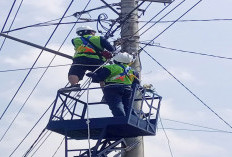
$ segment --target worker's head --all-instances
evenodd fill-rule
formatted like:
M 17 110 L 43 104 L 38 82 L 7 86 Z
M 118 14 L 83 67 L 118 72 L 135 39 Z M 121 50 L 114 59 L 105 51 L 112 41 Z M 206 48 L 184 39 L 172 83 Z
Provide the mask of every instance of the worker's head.
M 76 33 L 80 36 L 87 35 L 95 35 L 96 31 L 92 28 L 88 26 L 83 26 L 79 27 L 76 29 Z
M 134 59 L 133 55 L 130 54 L 126 52 L 120 52 L 113 57 L 114 62 L 116 62 L 117 64 L 117 62 L 121 63 L 128 64 L 134 61 Z

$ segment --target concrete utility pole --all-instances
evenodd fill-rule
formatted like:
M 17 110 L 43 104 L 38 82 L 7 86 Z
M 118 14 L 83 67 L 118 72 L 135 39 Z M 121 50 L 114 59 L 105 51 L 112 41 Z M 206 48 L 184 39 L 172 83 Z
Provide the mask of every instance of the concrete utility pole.
M 138 6 L 138 0 L 121 0 L 121 16 L 123 20 L 133 9 L 133 13 L 129 16 L 127 21 L 122 25 L 121 30 L 121 50 L 130 53 L 134 53 L 138 54 L 139 45 L 138 21 L 138 13 L 137 8 L 135 11 L 134 9 Z M 125 152 L 122 156 L 125 157 L 144 157 L 144 148 L 143 137 L 136 137 L 134 138 L 127 138 L 126 141 L 128 145 L 134 145 L 134 147 L 130 150 Z M 131 65 L 141 76 L 141 69 L 140 60 L 137 58 L 135 62 Z M 170 3 L 173 1 L 171 0 L 141 0 L 141 2 L 144 1 L 156 2 L 165 3 Z M 142 105 L 139 101 L 136 105 L 137 109 L 138 108 Z M 136 56 L 139 57 L 138 55 Z
M 137 32 L 138 30 L 138 13 L 137 8 L 128 18 L 128 20 L 122 25 L 121 30 L 121 50 L 130 53 L 138 53 L 139 43 L 139 33 Z M 144 150 L 143 141 L 143 137 L 138 137 L 134 138 L 127 138 L 126 141 L 128 145 L 133 145 L 134 143 L 138 143 L 132 150 L 128 151 L 127 151 L 121 156 L 126 157 L 144 157 Z M 121 0 L 121 13 L 122 19 L 126 17 L 133 9 L 137 7 L 138 3 L 138 1 L 132 0 Z M 141 69 L 140 62 L 139 64 L 139 59 L 136 59 L 135 63 L 131 66 L 139 73 L 140 76 Z M 139 106 L 140 106 L 140 104 L 136 104 Z

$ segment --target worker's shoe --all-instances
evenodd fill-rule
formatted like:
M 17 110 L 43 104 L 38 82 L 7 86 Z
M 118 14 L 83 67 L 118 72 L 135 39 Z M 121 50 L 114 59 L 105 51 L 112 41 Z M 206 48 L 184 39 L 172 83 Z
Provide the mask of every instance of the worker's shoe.
M 80 85 L 81 84 L 74 84 L 76 85 L 71 85 L 71 86 L 59 89 L 60 92 L 67 92 L 76 91 L 80 91 L 81 90 Z

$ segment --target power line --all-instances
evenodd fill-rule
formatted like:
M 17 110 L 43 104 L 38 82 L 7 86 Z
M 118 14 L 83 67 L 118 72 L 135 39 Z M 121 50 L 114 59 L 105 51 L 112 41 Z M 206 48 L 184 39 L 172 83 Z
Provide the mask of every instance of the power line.
M 178 128 L 163 128 L 167 130 L 183 131 L 197 132 L 201 132 L 214 133 L 224 133 L 231 134 L 232 132 L 227 131 L 223 131 L 209 130 L 202 130 L 192 129 Z M 160 129 L 164 129 L 162 128 L 157 128 Z
M 29 98 L 35 89 L 42 78 L 48 69 L 51 64 L 55 58 L 56 57 L 55 55 L 49 64 L 49 66 L 47 66 L 46 70 L 44 72 L 40 78 L 40 79 L 35 86 L 31 93 L 28 97 L 23 106 L 24 106 L 26 102 Z M 28 150 L 25 154 L 26 157 L 30 152 L 31 152 L 34 147 L 36 142 L 37 142 L 40 137 L 40 135 Z M 76 24 L 75 23 L 71 29 L 63 42 L 60 47 L 58 51 L 59 51 L 67 39 L 69 35 L 70 35 Z M 91 0 L 89 0 L 89 1 L 84 9 L 85 10 L 89 4 Z M 42 145 L 49 136 L 47 136 L 47 137 L 44 141 L 40 146 L 41 147 Z M 76 20 L 78 21 L 80 17 Z M 19 110 L 18 114 L 20 112 Z
M 12 30 L 1 32 L 3 33 L 7 33 L 20 30 L 23 29 L 31 27 L 39 27 L 41 25 L 51 22 L 56 21 L 61 19 L 62 18 L 56 18 L 58 19 L 51 20 L 44 22 L 35 24 L 22 27 L 13 29 Z M 68 15 L 70 16 L 66 16 L 62 19 L 66 18 L 73 16 L 74 15 Z M 58 23 L 55 25 L 58 25 L 59 21 Z
M 152 56 L 146 51 L 147 50 L 142 49 L 148 56 L 160 66 L 170 75 L 179 83 L 188 91 L 197 99 L 205 106 L 220 119 L 227 125 L 231 128 L 232 128 L 232 126 L 227 122 L 212 109 L 202 100 L 187 87 L 178 79 L 170 72 L 160 63 Z
M 34 70 L 39 69 L 49 68 L 47 67 L 51 68 L 57 67 L 72 66 L 78 65 L 87 66 L 100 66 L 98 65 L 93 65 L 79 64 L 65 64 L 61 65 L 55 65 L 41 66 L 32 68 Z M 21 68 L 17 69 L 12 69 L 4 70 L 0 70 L 0 74 L 2 71 L 2 73 L 7 72 L 12 72 L 19 71 L 30 70 L 31 68 Z
M 50 23 L 56 21 L 61 19 L 62 18 L 59 18 L 51 20 L 44 22 L 35 24 L 22 27 L 11 30 L 5 31 L 1 33 L 7 33 L 20 30 L 32 27 L 39 27 L 46 26 L 55 25 L 59 24 L 57 23 Z M 77 15 L 81 15 L 92 11 L 97 10 L 108 7 L 106 6 L 100 6 L 102 7 L 98 7 L 93 9 L 86 10 L 79 12 L 77 12 L 71 15 L 65 16 L 63 19 L 74 16 L 77 17 Z M 90 19 L 84 18 L 80 18 L 80 20 L 86 20 L 84 21 L 77 22 L 77 20 L 76 23 L 81 23 L 91 22 L 95 22 L 98 20 L 96 19 Z M 75 23 L 75 22 L 66 22 L 64 23 L 59 23 L 61 25 L 64 24 L 71 24 Z M 111 3 L 113 4 L 108 4 L 114 6 L 119 5 L 116 3 Z M 111 21 L 113 20 L 108 20 Z
M 34 70 L 39 69 L 43 69 L 48 67 L 52 68 L 57 67 L 70 66 L 73 64 L 62 64 L 64 65 L 60 65 L 46 66 L 41 66 L 32 68 Z M 5 72 L 12 72 L 19 71 L 30 70 L 31 68 L 20 68 L 18 69 L 12 69 L 4 70 L 0 70 L 0 72 L 4 73 Z M 77 65 L 76 63 L 75 65 Z M 80 65 L 79 63 L 78 65 Z
M 144 48 L 151 43 L 166 31 L 173 25 L 178 21 L 189 12 L 201 2 L 203 0 L 200 0 L 196 3 L 184 13 L 179 17 L 172 23 L 167 27 L 160 33 L 154 38 L 151 40 L 150 41 L 150 42 L 145 45 L 142 49 Z
M 224 59 L 232 60 L 232 58 L 231 57 L 227 57 L 214 55 L 203 53 L 196 52 L 192 51 L 181 50 L 179 49 L 171 48 L 163 46 L 152 44 L 148 44 L 148 46 L 153 46 L 161 48 L 170 50 L 174 51 L 187 53 L 200 55 L 205 56 L 217 58 Z M 145 44 L 146 46 L 146 43 L 142 43 L 140 44 Z
M 202 19 L 196 20 L 198 19 L 194 20 L 193 19 L 191 20 L 192 19 L 186 20 L 181 20 L 177 21 L 178 23 L 191 22 L 207 22 L 222 21 L 232 21 L 232 19 L 229 19 L 224 18 L 220 19 Z M 169 20 L 166 21 L 140 21 L 138 22 L 142 22 L 157 23 L 171 23 L 175 21 Z
M 133 34 L 135 35 L 137 33 L 148 24 L 161 13 L 170 6 L 171 6 L 172 2 L 171 4 L 169 4 L 161 10 L 147 22 L 137 31 Z M 182 2 L 177 5 L 176 7 L 170 11 L 159 20 L 161 20 L 162 19 L 174 10 L 175 10 L 175 8 L 176 8 L 184 2 L 183 0 Z M 153 25 L 147 29 L 147 30 L 154 26 L 156 24 Z M 174 2 L 176 0 L 172 1 Z M 142 35 L 143 34 L 139 35 L 142 36 Z
M 26 135 L 20 142 L 13 151 L 10 155 L 9 157 L 11 157 L 16 151 L 24 141 L 29 135 L 33 130 L 35 127 L 45 115 L 48 111 L 54 104 L 55 101 L 54 100 L 42 115 L 33 126 Z
M 205 103 L 196 95 L 188 88 L 179 80 L 164 67 L 146 51 L 145 52 L 144 48 L 151 43 L 162 34 L 169 28 L 185 15 L 191 10 L 199 4 L 202 0 L 199 0 L 198 2 L 194 4 L 194 5 L 178 18 L 170 25 L 164 30 L 159 34 L 143 47 L 140 49 L 142 50 L 149 56 L 159 65 L 167 72 L 177 81 L 187 90 L 196 98 L 205 106 L 212 112 L 227 125 L 231 128 L 232 128 L 232 126 L 227 122 L 213 110 Z
M 20 9 L 23 2 L 23 0 L 22 0 L 16 12 L 11 24 L 8 30 L 10 30 L 13 25 L 13 24 Z M 1 51 L 6 40 L 6 38 L 4 38 L 3 42 L 0 48 L 0 52 Z M 8 34 L 8 33 L 7 32 L 7 34 Z
M 158 22 L 165 18 L 167 16 L 171 13 L 176 9 L 182 5 L 186 0 L 182 0 L 180 3 L 173 8 L 167 13 L 162 17 L 155 23 L 148 28 L 143 32 L 139 35 L 141 36 L 145 33 L 150 29 L 156 25 L 157 23 Z M 154 19 L 156 16 L 154 16 L 150 21 Z M 166 9 L 168 6 L 170 5 L 166 6 Z
M 2 28 L 1 33 L 2 33 L 5 27 L 11 13 L 15 4 L 16 0 L 14 0 L 14 1 L 8 14 L 4 24 Z
M 163 131 L 167 140 L 170 153 L 172 157 L 173 157 L 173 155 L 171 147 L 169 138 L 164 128 L 161 117 L 160 116 L 159 114 L 160 123 Z
M 32 147 L 33 149 L 36 144 L 38 140 L 39 142 L 40 136 L 41 138 L 43 134 L 46 130 L 46 128 L 42 130 L 42 131 L 37 138 L 30 147 L 27 151 L 23 156 L 25 157 L 29 156 L 27 155 L 32 151 Z
M 17 94 L 26 80 L 32 70 L 32 69 L 29 70 L 29 71 L 22 82 L 12 98 L 2 114 L 0 118 L 0 121 L 10 106 Z M 49 38 L 44 47 L 46 47 L 49 42 L 57 29 L 59 25 L 57 25 L 55 29 L 53 31 Z M 39 59 L 43 52 L 43 50 L 42 50 L 33 64 L 31 68 L 32 68 L 33 68 Z M 72 4 L 74 0 L 72 0 L 65 12 L 62 17 L 64 17 L 67 12 L 71 6 L 71 4 Z M 63 18 L 61 18 L 60 22 L 61 22 Z
M 26 103 L 29 99 L 32 94 L 38 85 L 39 83 L 42 79 L 48 69 L 52 63 L 56 56 L 56 54 L 50 62 L 49 65 L 48 65 L 38 81 L 37 82 L 33 89 L 32 90 L 24 103 L 18 112 L 8 128 L 5 132 L 0 141 L 2 140 L 12 125 L 19 114 L 25 105 Z M 58 53 L 59 51 L 69 36 L 74 28 L 76 24 L 73 25 L 73 26 L 66 37 L 58 50 Z M 79 18 L 78 19 L 79 21 Z
M 44 27 L 49 26 L 56 25 L 59 23 L 53 23 L 51 22 L 55 21 L 59 19 L 54 19 L 56 20 L 53 20 L 41 23 L 30 25 L 18 28 L 17 28 L 10 30 L 1 32 L 3 33 L 7 33 L 20 30 L 33 27 Z M 232 19 L 204 19 L 206 20 L 202 19 L 204 20 L 181 20 L 177 21 L 177 23 L 192 22 L 204 22 L 221 21 L 232 21 Z M 67 25 L 75 23 L 88 23 L 95 22 L 99 19 L 92 19 L 82 18 L 80 19 L 84 21 L 74 22 L 64 22 L 60 23 L 60 25 Z M 150 21 L 138 21 L 142 23 L 144 23 L 142 22 L 147 23 L 146 25 L 150 23 L 158 23 L 156 24 L 165 23 L 170 23 L 175 21 L 161 21 L 163 20 L 154 21 L 148 20 Z M 107 21 L 112 22 L 113 20 L 114 19 L 110 19 L 106 20 L 108 19 L 104 20 Z M 65 17 L 63 18 L 67 18 L 72 16 L 74 15 L 70 15 Z
M 164 120 L 173 122 L 183 124 L 192 126 L 197 127 L 198 127 L 210 130 L 213 132 L 221 132 L 224 133 L 222 132 L 227 133 L 232 133 L 231 131 L 227 131 L 213 128 L 199 125 L 185 122 L 174 120 L 165 118 L 161 118 Z

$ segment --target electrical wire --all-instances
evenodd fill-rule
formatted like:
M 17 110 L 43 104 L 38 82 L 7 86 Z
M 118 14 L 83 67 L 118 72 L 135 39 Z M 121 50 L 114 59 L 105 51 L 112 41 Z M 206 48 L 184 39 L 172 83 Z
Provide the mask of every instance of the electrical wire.
M 47 136 L 38 147 L 33 153 L 31 156 L 32 157 L 33 157 L 42 146 L 45 142 L 48 137 L 52 134 L 51 130 L 50 132 Z M 41 141 L 43 137 L 39 140 L 38 140 L 37 144 Z M 45 136 L 48 132 L 47 130 L 46 133 L 42 136 Z M 36 146 L 37 145 L 33 146 L 36 147 Z
M 196 127 L 198 127 L 210 130 L 217 132 L 219 132 L 232 133 L 231 131 L 227 131 L 219 129 L 212 128 L 208 127 L 195 124 L 184 122 L 170 119 L 164 118 L 161 119 L 164 120 L 169 121 L 182 124 L 193 126 Z
M 163 128 L 165 129 L 169 130 L 182 131 L 198 132 L 202 132 L 213 133 L 222 133 L 231 134 L 232 132 L 227 131 L 223 131 L 209 130 L 201 130 L 197 129 L 199 130 L 194 129 L 190 129 L 180 128 Z M 162 128 L 158 128 L 158 129 L 162 129 Z
M 110 33 L 111 29 L 109 29 L 109 30 L 105 35 L 104 37 L 107 39 L 110 37 L 112 37 L 115 32 L 128 20 L 132 13 L 142 5 L 145 1 L 143 1 L 138 5 L 126 15 L 125 14 L 125 18 L 124 16 L 123 19 L 118 19 L 115 21 L 119 21 L 120 20 L 120 24 L 111 32 Z M 113 27 L 112 25 L 111 27 Z
M 18 115 L 19 114 L 26 103 L 27 101 L 30 97 L 33 92 L 42 78 L 46 71 L 46 69 L 44 73 L 42 76 L 35 86 L 34 88 L 28 97 L 19 111 L 14 119 L 11 123 L 7 130 L 4 134 L 5 137 L 5 135 L 9 129 L 10 127 L 11 126 Z M 69 9 L 74 0 L 72 0 L 67 9 L 65 12 L 62 17 L 64 17 L 67 12 Z M 58 24 L 55 30 L 54 30 L 47 43 L 48 43 L 54 33 L 58 26 Z M 16 148 L 13 152 L 14 154 L 15 150 L 19 147 L 16 147 Z M 44 51 L 42 50 L 40 54 Z M 27 77 L 29 75 L 28 73 Z M 61 19 L 60 22 L 62 19 L 61 17 Z
M 175 0 L 172 2 L 172 3 L 166 6 L 161 10 L 147 22 L 130 37 L 132 37 L 141 30 L 154 19 L 159 15 L 170 6 L 171 6 L 171 5 Z M 166 14 L 154 24 L 146 30 L 146 31 L 152 27 L 159 21 L 160 21 L 165 17 L 171 13 L 173 11 L 185 1 L 186 0 L 184 0 L 181 2 L 174 8 Z M 142 36 L 143 35 L 145 31 L 141 34 L 139 35 Z
M 180 3 L 173 8 L 167 13 L 162 17 L 155 23 L 148 28 L 139 35 L 141 36 L 153 27 L 160 21 L 170 14 L 171 13 L 176 9 L 182 5 L 186 0 L 182 0 Z M 170 26 L 176 22 L 177 21 L 179 20 L 177 20 L 173 22 Z
M 63 141 L 64 143 L 65 138 L 63 138 L 61 142 L 60 143 L 60 144 L 56 150 L 52 157 L 54 157 L 62 145 Z
M 173 157 L 173 155 L 171 147 L 169 138 L 164 128 L 161 117 L 160 118 L 160 114 L 159 117 L 161 126 L 166 138 L 168 143 L 169 151 L 172 157 Z
M 220 19 L 202 19 L 190 20 L 192 19 L 186 20 L 181 20 L 177 21 L 178 23 L 191 22 L 207 22 L 222 21 L 232 21 L 232 19 L 229 19 L 224 18 Z M 171 20 L 167 20 L 169 21 L 160 21 L 157 23 L 170 23 L 175 22 Z M 147 22 L 151 23 L 155 23 L 158 21 L 137 21 L 140 22 L 146 22 L 147 24 Z
M 70 66 L 74 66 L 78 65 L 85 66 L 97 66 L 97 67 L 100 65 L 94 65 L 80 64 L 63 64 L 61 65 L 55 65 L 41 66 L 32 68 L 33 70 L 39 69 L 43 69 L 48 67 L 51 68 L 59 67 Z M 17 69 L 12 69 L 4 70 L 0 70 L 0 72 L 4 72 L 2 73 L 7 72 L 12 72 L 19 71 L 30 70 L 31 68 L 21 68 Z
M 37 142 L 46 130 L 47 129 L 43 129 L 42 131 L 34 142 L 23 156 L 23 157 L 27 157 L 30 152 L 32 151 L 32 149 Z
M 31 68 L 27 74 L 17 90 L 7 106 L 1 115 L 0 120 L 1 120 L 10 106 L 16 96 L 24 83 L 28 77 L 30 73 L 32 70 L 32 69 L 35 65 L 39 59 L 43 52 L 43 50 L 42 50 L 36 59 Z M 44 47 L 46 47 L 56 31 L 59 25 L 57 25 L 50 36 L 46 43 Z M 74 0 L 72 0 L 65 12 L 62 17 L 64 17 L 67 12 L 71 6 L 71 4 L 72 4 Z M 61 18 L 60 22 L 61 22 L 63 18 Z
M 76 25 L 74 25 L 67 36 L 62 44 L 59 49 L 60 51 L 60 49 L 70 34 L 75 26 Z M 33 147 L 35 144 L 34 142 L 33 146 L 30 147 L 26 154 L 30 153 L 32 151 Z M 39 80 L 34 88 L 35 90 L 35 88 L 38 84 L 41 79 L 45 73 L 47 69 L 46 69 L 44 73 L 41 77 L 40 80 Z M 84 9 L 84 11 L 89 4 L 91 0 L 89 0 L 89 1 Z M 51 65 L 51 64 L 54 59 L 55 58 L 53 58 L 49 65 Z M 33 89 L 32 93 L 34 91 Z M 78 17 L 78 19 L 77 22 L 79 19 Z M 54 57 L 55 57 L 55 56 L 54 55 Z M 49 66 L 48 65 L 48 67 L 49 67 Z M 24 104 L 25 104 L 25 103 L 24 102 Z
M 56 25 L 59 23 L 50 23 L 59 19 L 54 19 L 56 20 L 53 20 L 41 23 L 30 25 L 14 29 L 8 31 L 4 31 L 1 33 L 7 33 L 20 30 L 32 27 L 42 27 L 54 25 Z M 204 19 L 202 20 L 181 20 L 177 21 L 177 23 L 192 22 L 204 22 L 221 21 L 232 21 L 232 19 Z M 60 23 L 60 25 L 64 25 L 76 23 L 87 23 L 99 21 L 96 19 L 90 19 L 82 18 L 80 19 L 85 21 L 73 22 L 64 22 Z M 154 21 L 148 20 L 150 21 L 137 21 L 142 23 L 143 23 L 143 22 L 148 24 L 151 23 L 158 23 L 156 24 L 165 23 L 170 23 L 175 21 Z M 104 20 L 107 21 L 111 22 L 116 20 L 110 20 L 112 19 L 107 20 L 108 19 Z M 66 18 L 73 16 L 74 15 L 70 15 L 70 16 L 63 17 Z
M 3 33 L 7 33 L 20 30 L 32 27 L 39 27 L 41 25 L 42 26 L 46 24 L 46 23 L 50 24 L 48 23 L 51 22 L 56 21 L 62 19 L 60 18 L 56 18 L 58 19 L 51 20 L 44 22 L 35 24 L 22 27 L 17 28 L 7 31 L 1 32 Z M 63 19 L 66 18 L 73 16 L 74 15 L 71 15 L 63 17 Z M 63 24 L 65 23 L 61 23 L 60 21 L 57 23 L 55 24 L 58 25 L 59 23 Z
M 161 48 L 170 50 L 180 52 L 188 53 L 193 54 L 200 55 L 204 56 L 217 58 L 224 59 L 232 60 L 232 58 L 231 57 L 227 57 L 214 55 L 203 53 L 196 52 L 192 51 L 181 50 L 179 49 L 171 48 L 163 46 L 151 44 L 147 45 L 149 46 L 153 46 Z M 146 43 L 142 43 L 140 44 L 145 44 L 146 46 Z
M 16 151 L 25 140 L 33 130 L 40 121 L 45 115 L 54 104 L 55 101 L 53 101 L 50 105 L 45 111 L 42 115 L 33 126 L 26 135 L 20 142 L 12 152 L 9 157 L 11 157 Z
M 201 0 L 200 0 L 196 3 L 185 12 L 172 23 L 167 27 L 160 33 L 155 37 L 151 40 L 149 41 L 151 42 L 147 43 L 144 47 L 141 48 L 143 49 L 148 45 L 151 43 L 166 31 L 178 21 L 189 12 L 194 8 L 201 2 L 203 1 Z
M 26 26 L 18 28 L 11 30 L 1 32 L 3 33 L 7 33 L 23 29 L 31 27 L 38 27 L 45 26 L 56 25 L 59 23 L 50 23 L 54 21 L 60 20 L 60 18 L 56 18 L 58 19 L 51 20 L 44 22 L 36 24 Z M 108 7 L 106 6 L 100 6 L 102 7 L 98 7 L 93 9 L 88 10 L 84 11 L 86 10 L 79 12 L 77 12 L 71 15 L 65 16 L 63 19 L 74 16 L 77 16 L 78 13 L 79 15 L 82 14 L 92 11 L 97 10 Z M 94 22 L 98 21 L 96 20 L 98 19 L 89 20 L 91 19 L 79 18 L 82 20 L 87 20 L 82 22 L 77 22 L 79 23 Z M 64 23 L 60 23 L 61 25 L 64 24 L 72 24 L 75 22 L 68 22 Z M 108 4 L 114 6 L 119 5 L 116 3 L 111 3 L 113 4 Z M 111 21 L 110 19 L 109 21 Z
M 9 17 L 12 11 L 15 4 L 16 0 L 14 0 L 14 1 L 8 14 L 3 26 L 1 32 L 2 33 L 5 27 L 7 22 L 8 22 Z
M 227 125 L 231 128 L 232 128 L 232 126 L 220 116 L 210 107 L 201 99 L 195 94 L 187 87 L 178 79 L 170 72 L 160 63 L 152 56 L 145 50 L 143 49 L 144 52 L 154 61 L 161 67 L 170 75 L 179 83 L 189 92 L 197 99 L 206 107 L 220 119 Z
M 23 0 L 22 0 L 16 12 L 11 24 L 8 30 L 9 31 L 13 25 L 14 21 L 15 21 L 16 17 L 17 16 L 23 2 Z M 5 37 L 2 44 L 0 48 L 0 52 L 1 51 L 6 40 L 6 37 Z M 7 32 L 7 34 L 8 34 L 8 33 Z

